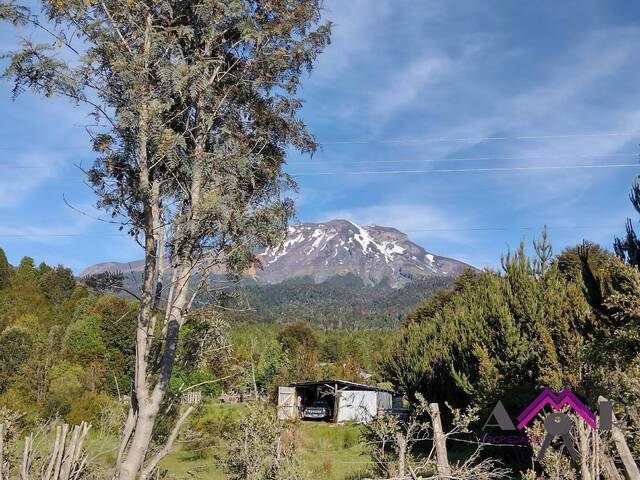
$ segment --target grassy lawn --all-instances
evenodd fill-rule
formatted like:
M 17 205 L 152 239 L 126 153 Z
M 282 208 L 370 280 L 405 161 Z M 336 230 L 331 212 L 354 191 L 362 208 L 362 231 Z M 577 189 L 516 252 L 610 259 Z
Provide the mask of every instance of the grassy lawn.
M 311 478 L 325 480 L 357 480 L 366 477 L 372 464 L 361 443 L 361 426 L 357 424 L 341 424 L 337 425 L 323 422 L 306 422 L 296 421 L 296 448 L 303 465 Z M 198 448 L 187 439 L 178 439 L 174 445 L 173 451 L 161 462 L 161 467 L 167 471 L 166 479 L 180 480 L 185 479 L 199 479 L 222 480 L 226 478 L 224 472 L 216 464 L 216 454 L 224 454 L 224 442 L 221 437 L 222 431 L 226 426 L 236 420 L 246 408 L 246 404 L 225 404 L 210 403 L 203 405 L 199 418 L 216 419 L 206 425 L 205 431 L 208 438 L 216 440 L 217 446 Z M 97 429 L 92 429 L 85 444 L 91 465 L 105 467 L 105 472 L 115 464 L 119 441 L 115 435 L 104 434 Z M 36 450 L 44 453 L 53 440 L 53 433 L 36 441 Z M 450 460 L 465 459 L 470 452 L 463 449 L 450 448 Z
M 368 465 L 368 458 L 364 455 L 359 442 L 360 427 L 356 425 L 335 425 L 318 422 L 299 422 L 300 438 L 298 449 L 301 458 L 312 478 L 335 480 L 353 479 L 358 478 L 365 473 Z M 171 478 L 179 479 L 198 478 L 216 480 L 221 480 L 225 478 L 223 472 L 218 468 L 212 451 L 200 458 L 195 458 L 186 446 L 182 445 L 175 449 L 162 463 L 162 467 L 167 470 Z
M 366 472 L 368 465 L 368 457 L 364 455 L 360 442 L 360 426 L 353 424 L 336 425 L 320 422 L 297 422 L 299 437 L 297 447 L 301 458 L 312 478 L 331 480 L 351 480 L 359 478 Z M 194 449 L 189 447 L 188 443 L 177 441 L 172 452 L 161 463 L 162 468 L 166 469 L 168 474 L 167 478 L 176 479 L 202 479 L 221 480 L 225 479 L 224 473 L 217 467 L 215 457 L 216 448 L 201 451 L 199 455 L 194 455 Z M 87 441 L 87 447 L 89 454 L 96 462 L 105 465 L 113 465 L 117 451 L 118 441 L 115 437 L 93 431 Z M 228 418 L 237 417 L 246 406 L 241 404 L 229 405 L 211 403 L 205 406 L 207 414 Z M 212 431 L 212 436 L 220 433 Z
M 314 478 L 330 479 L 335 480 L 360 477 L 367 470 L 369 458 L 363 452 L 360 442 L 360 426 L 352 424 L 337 425 L 319 422 L 301 422 L 301 429 L 303 441 L 300 449 L 302 458 Z

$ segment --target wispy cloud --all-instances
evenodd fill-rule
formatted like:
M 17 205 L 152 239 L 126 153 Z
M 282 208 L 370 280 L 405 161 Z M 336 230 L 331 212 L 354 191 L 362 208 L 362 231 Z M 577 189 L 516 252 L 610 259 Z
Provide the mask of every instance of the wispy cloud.
M 411 204 L 395 204 L 389 203 L 369 206 L 335 210 L 327 212 L 317 221 L 326 221 L 332 219 L 346 219 L 361 225 L 373 224 L 383 226 L 390 226 L 408 234 L 411 239 L 423 241 L 434 240 L 444 240 L 457 243 L 465 243 L 465 236 L 459 230 L 462 225 L 470 225 L 469 220 L 445 211 L 421 203 Z
M 29 196 L 33 192 L 45 185 L 47 181 L 53 179 L 70 164 L 64 156 L 56 152 L 47 153 L 41 152 L 30 152 L 20 153 L 0 151 L 0 209 L 13 208 L 23 203 Z

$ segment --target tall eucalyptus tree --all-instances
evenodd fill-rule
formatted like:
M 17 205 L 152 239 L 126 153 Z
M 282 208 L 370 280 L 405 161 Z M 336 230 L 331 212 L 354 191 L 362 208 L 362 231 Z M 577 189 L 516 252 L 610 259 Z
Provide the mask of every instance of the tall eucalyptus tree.
M 185 416 L 180 418 L 166 445 L 154 452 L 150 448 L 153 429 L 167 394 L 180 332 L 199 292 L 206 289 L 211 272 L 238 275 L 256 263 L 254 247 L 275 245 L 282 240 L 293 211 L 292 201 L 284 196 L 296 183 L 282 171 L 288 148 L 311 154 L 318 145 L 299 116 L 301 104 L 298 93 L 303 78 L 330 39 L 330 24 L 321 22 L 321 0 L 42 0 L 43 11 L 37 15 L 13 1 L 0 2 L 0 18 L 20 27 L 38 29 L 53 37 L 54 42 L 38 43 L 26 39 L 19 50 L 9 53 L 9 64 L 3 76 L 12 80 L 14 96 L 29 88 L 46 96 L 67 96 L 72 102 L 90 105 L 98 126 L 90 131 L 97 158 L 87 173 L 88 181 L 98 197 L 98 203 L 144 247 L 144 279 L 139 295 L 138 327 L 136 337 L 136 369 L 131 404 L 118 455 L 116 479 L 149 478 L 170 447 Z

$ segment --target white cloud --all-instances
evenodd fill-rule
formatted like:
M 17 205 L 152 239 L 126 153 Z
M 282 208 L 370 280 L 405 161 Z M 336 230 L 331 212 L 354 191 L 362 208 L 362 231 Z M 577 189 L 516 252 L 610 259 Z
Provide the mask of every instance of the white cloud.
M 389 203 L 362 207 L 335 210 L 325 213 L 317 221 L 326 221 L 334 219 L 345 219 L 361 225 L 373 224 L 396 228 L 409 236 L 414 241 L 420 240 L 422 244 L 431 240 L 444 240 L 459 243 L 465 243 L 465 233 L 459 230 L 463 224 L 466 229 L 471 224 L 469 219 L 464 218 L 459 214 L 453 215 L 449 212 L 444 211 L 429 205 L 408 203 L 396 204 Z
M 59 176 L 60 171 L 70 164 L 63 155 L 55 153 L 29 152 L 16 154 L 6 151 L 1 151 L 3 159 L 0 163 L 0 201 L 0 209 L 12 208 L 24 202 L 32 192 L 43 186 L 46 182 Z
M 410 63 L 402 69 L 392 74 L 383 90 L 373 93 L 370 110 L 376 122 L 389 118 L 401 110 L 411 105 L 420 98 L 426 88 L 439 82 L 449 74 L 454 67 L 454 62 L 451 58 L 443 54 L 435 53 L 418 59 Z
M 468 56 L 450 60 L 441 72 L 444 77 L 435 88 L 427 89 L 419 100 L 411 87 L 403 88 L 398 97 L 412 100 L 395 103 L 418 111 L 428 105 L 437 115 L 434 122 L 421 130 L 425 133 L 410 136 L 420 138 L 483 138 L 497 136 L 559 135 L 569 133 L 616 132 L 640 132 L 640 110 L 633 106 L 640 104 L 640 95 L 634 90 L 622 93 L 629 95 L 626 103 L 615 97 L 612 86 L 624 81 L 625 72 L 640 46 L 640 29 L 623 28 L 596 32 L 589 35 L 574 48 L 549 60 L 548 70 L 530 87 L 514 92 L 503 91 L 501 79 L 494 77 L 494 85 L 472 86 L 475 77 L 481 76 L 486 58 L 504 55 L 502 43 L 485 42 L 480 55 L 478 50 Z M 455 155 L 477 147 L 490 148 L 493 156 L 520 158 L 492 165 L 500 166 L 547 165 L 602 163 L 632 163 L 636 160 L 630 157 L 608 158 L 604 156 L 635 149 L 633 139 L 623 136 L 489 142 L 478 141 L 437 143 L 428 145 L 429 157 Z M 515 206 L 534 208 L 536 204 L 579 201 L 595 183 L 616 172 L 600 171 L 573 171 L 561 174 L 547 173 L 491 174 L 495 188 L 512 192 Z M 420 86 L 424 78 L 408 68 L 406 83 Z M 385 111 L 381 104 L 374 100 L 372 111 Z M 398 116 L 392 116 L 387 123 L 397 120 Z M 446 100 L 434 101 L 435 96 Z M 477 174 L 485 179 L 488 174 Z
M 370 0 L 351 0 L 347 2 L 340 0 L 328 2 L 325 8 L 324 18 L 333 22 L 332 37 L 332 43 L 319 58 L 313 77 L 321 81 L 325 81 L 339 76 L 356 62 L 364 57 L 368 57 L 374 52 L 373 45 L 380 38 L 384 31 L 381 27 L 388 19 L 389 15 L 393 12 L 392 4 L 388 2 L 376 2 L 374 9 Z

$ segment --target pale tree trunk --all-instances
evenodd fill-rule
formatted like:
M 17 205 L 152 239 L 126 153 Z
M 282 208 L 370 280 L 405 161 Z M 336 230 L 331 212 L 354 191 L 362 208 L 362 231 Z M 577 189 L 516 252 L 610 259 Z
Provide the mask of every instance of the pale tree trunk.
M 159 183 L 153 180 L 149 165 L 151 161 L 148 154 L 149 130 L 148 95 L 145 91 L 140 98 L 140 115 L 138 121 L 138 178 L 142 189 L 148 194 L 143 203 L 143 224 L 145 259 L 136 334 L 136 354 L 135 375 L 131 403 L 118 454 L 118 461 L 116 477 L 122 480 L 133 480 L 142 470 L 158 414 L 166 392 L 166 383 L 159 379 L 152 391 L 148 380 L 149 354 L 154 335 L 157 314 L 159 294 L 158 288 L 161 281 L 158 277 L 159 257 L 163 257 L 162 244 L 158 240 L 160 234 L 161 217 L 159 201 Z M 145 29 L 145 39 L 142 53 L 146 70 L 151 47 L 152 19 L 148 14 Z M 173 323 L 182 323 L 182 309 L 175 310 L 168 305 L 167 315 Z M 170 348 L 169 338 L 165 342 L 165 351 Z M 169 369 L 169 377 L 173 361 L 171 354 Z M 162 359 L 163 371 L 167 370 L 164 366 L 165 358 Z
M 151 439 L 154 426 L 167 391 L 177 348 L 179 331 L 183 321 L 183 314 L 187 301 L 189 275 L 183 275 L 178 284 L 177 292 L 173 304 L 168 309 L 168 316 L 165 345 L 161 360 L 159 377 L 151 393 L 148 391 L 146 375 L 142 375 L 136 381 L 137 414 L 133 414 L 135 418 L 132 436 L 128 447 L 126 456 L 120 465 L 119 480 L 132 480 L 140 472 L 140 478 L 147 478 L 154 471 L 147 466 L 143 466 Z M 170 437 L 171 445 L 182 424 L 192 409 L 187 409 L 186 413 L 176 425 Z M 145 346 L 145 358 L 148 353 L 146 342 L 138 342 L 138 347 Z M 155 469 L 160 459 L 156 456 L 152 462 Z M 164 447 L 160 452 L 164 456 L 169 451 Z M 189 263 L 182 268 L 190 268 Z
M 162 325 L 162 349 L 159 372 L 149 371 L 149 356 L 155 335 L 159 306 L 163 292 L 165 229 L 159 183 L 154 178 L 152 168 L 156 159 L 150 158 L 146 148 L 149 140 L 149 129 L 146 106 L 142 102 L 138 127 L 139 157 L 139 179 L 141 187 L 148 195 L 144 205 L 145 265 L 136 338 L 136 369 L 132 402 L 122 438 L 118 458 L 118 468 L 116 476 L 119 480 L 132 480 L 138 475 L 144 480 L 152 474 L 158 463 L 169 451 L 182 425 L 193 409 L 187 409 L 177 422 L 165 446 L 147 461 L 148 450 L 154 427 L 167 392 L 178 345 L 179 333 L 198 291 L 190 293 L 189 288 L 197 267 L 202 267 L 199 256 L 201 252 L 199 240 L 202 235 L 197 226 L 203 186 L 203 164 L 205 157 L 205 148 L 212 120 L 201 114 L 207 105 L 201 97 L 196 104 L 192 150 L 192 175 L 187 197 L 181 204 L 170 225 L 174 235 L 185 239 L 177 258 L 170 259 L 171 282 L 168 289 L 165 314 Z M 151 16 L 147 20 L 145 39 L 142 54 L 147 62 L 151 48 Z M 210 56 L 211 44 L 204 49 L 205 57 Z M 153 384 L 151 378 L 156 373 L 158 377 Z M 149 98 L 144 91 L 141 98 Z M 212 75 L 211 82 L 218 77 Z
M 143 106 L 139 122 L 139 137 L 140 145 L 139 174 L 141 186 L 149 193 L 149 200 L 144 205 L 145 264 L 136 337 L 136 369 L 132 402 L 120 445 L 118 469 L 116 476 L 119 480 L 133 480 L 139 474 L 141 479 L 146 479 L 151 475 L 161 459 L 168 453 L 182 425 L 193 409 L 188 409 L 176 424 L 165 446 L 145 464 L 154 427 L 167 392 L 175 358 L 180 331 L 191 303 L 189 296 L 189 288 L 197 262 L 193 257 L 192 244 L 172 264 L 172 281 L 169 291 L 162 333 L 163 345 L 158 377 L 154 385 L 150 385 L 149 356 L 155 332 L 164 271 L 164 237 L 158 183 L 152 180 L 148 165 L 152 161 L 147 156 L 148 128 L 146 110 Z M 192 183 L 190 187 L 190 208 L 181 210 L 181 218 L 177 228 L 189 234 L 192 222 L 196 220 L 199 202 L 202 179 L 200 160 L 203 155 L 204 134 L 196 144 Z M 145 53 L 149 47 L 145 42 Z
M 194 409 L 194 406 L 189 406 L 185 412 L 181 416 L 176 424 L 163 448 L 158 452 L 144 468 L 141 474 L 141 478 L 147 479 L 152 475 L 158 464 L 170 451 L 178 435 L 179 431 L 183 424 Z

